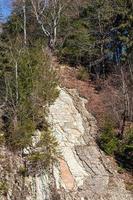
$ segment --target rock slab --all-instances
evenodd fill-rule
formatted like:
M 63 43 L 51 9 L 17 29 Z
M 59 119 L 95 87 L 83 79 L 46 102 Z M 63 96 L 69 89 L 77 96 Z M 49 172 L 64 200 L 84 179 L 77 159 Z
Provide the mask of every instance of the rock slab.
M 133 199 L 133 196 L 126 190 L 123 182 L 116 171 L 113 167 L 110 161 L 99 148 L 96 143 L 95 140 L 97 133 L 97 124 L 95 118 L 86 110 L 85 105 L 86 99 L 80 98 L 75 90 L 66 90 L 61 88 L 60 95 L 53 105 L 50 108 L 50 115 L 49 120 L 53 128 L 53 133 L 57 139 L 59 143 L 59 147 L 62 154 L 62 159 L 59 160 L 59 166 L 54 168 L 54 180 L 55 178 L 57 192 L 59 193 L 62 200 L 73 200 L 71 199 L 80 200 L 129 200 Z
M 133 198 L 132 194 L 126 190 L 125 185 L 122 179 L 120 179 L 119 175 L 108 157 L 100 150 L 95 141 L 97 134 L 97 123 L 94 117 L 86 110 L 85 106 L 86 100 L 80 97 L 75 90 L 60 89 L 60 94 L 54 104 L 49 107 L 49 117 L 48 119 L 53 131 L 54 136 L 56 137 L 59 144 L 59 148 L 61 155 L 57 163 L 52 167 L 50 175 L 45 171 L 41 174 L 34 176 L 29 176 L 24 178 L 18 175 L 18 171 L 22 163 L 21 158 L 10 152 L 4 147 L 0 148 L 1 153 L 0 170 L 1 170 L 0 179 L 8 181 L 8 190 L 7 194 L 0 194 L 0 200 L 72 200 L 132 200 Z M 38 140 L 40 132 L 35 138 Z

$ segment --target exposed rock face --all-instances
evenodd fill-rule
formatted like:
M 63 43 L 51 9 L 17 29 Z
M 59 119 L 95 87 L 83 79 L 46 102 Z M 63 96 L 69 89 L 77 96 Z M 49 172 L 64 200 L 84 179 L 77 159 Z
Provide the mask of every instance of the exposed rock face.
M 7 155 L 11 168 L 11 173 L 6 172 L 7 180 L 9 180 L 9 193 L 5 196 L 1 196 L 1 200 L 73 200 L 132 200 L 133 198 L 129 191 L 126 190 L 123 182 L 113 167 L 110 161 L 98 147 L 95 141 L 95 139 L 97 132 L 97 127 L 95 118 L 89 113 L 87 111 L 85 107 L 85 99 L 81 99 L 78 95 L 75 90 L 69 90 L 61 89 L 60 94 L 54 104 L 50 108 L 49 122 L 50 122 L 53 128 L 53 133 L 56 137 L 59 143 L 59 148 L 61 152 L 61 157 L 58 162 L 51 171 L 51 175 L 44 172 L 44 174 L 33 177 L 26 177 L 24 180 L 20 177 L 16 177 L 17 172 L 16 172 L 21 164 L 21 158 L 15 158 L 12 160 L 12 155 Z M 8 154 L 3 149 L 3 155 Z M 5 171 L 4 170 L 1 165 L 1 171 Z M 2 172 L 3 176 L 6 175 Z
M 50 107 L 50 120 L 53 124 L 53 131 L 59 142 L 59 144 L 62 154 L 62 158 L 60 161 L 60 168 L 54 170 L 54 175 L 56 183 L 56 187 L 60 195 L 62 200 L 66 199 L 67 200 L 71 199 L 80 200 L 128 200 L 133 198 L 130 193 L 126 190 L 123 182 L 118 176 L 117 172 L 113 168 L 108 158 L 104 154 L 98 147 L 95 141 L 97 130 L 96 121 L 92 115 L 88 113 L 85 107 L 85 100 L 79 97 L 75 90 L 61 90 L 59 98 L 56 100 L 55 104 Z

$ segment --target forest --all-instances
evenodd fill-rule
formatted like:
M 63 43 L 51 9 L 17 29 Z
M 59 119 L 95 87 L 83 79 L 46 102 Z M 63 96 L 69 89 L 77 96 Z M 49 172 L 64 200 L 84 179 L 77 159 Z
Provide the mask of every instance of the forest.
M 0 105 L 1 119 L 0 127 L 1 131 L 0 136 L 0 143 L 5 143 L 12 152 L 21 152 L 23 158 L 23 150 L 31 145 L 33 133 L 38 129 L 42 132 L 41 140 L 39 147 L 46 150 L 45 153 L 32 151 L 26 159 L 34 166 L 39 167 L 38 163 L 43 162 L 44 166 L 48 167 L 49 163 L 53 162 L 57 154 L 58 143 L 51 133 L 50 127 L 47 121 L 47 116 L 49 111 L 48 107 L 55 101 L 59 94 L 58 87 L 59 82 L 58 77 L 51 63 L 51 57 L 56 57 L 59 64 L 64 64 L 76 69 L 80 68 L 79 73 L 77 78 L 83 81 L 90 81 L 95 87 L 98 93 L 108 85 L 118 92 L 111 103 L 111 107 L 99 128 L 100 133 L 97 139 L 99 146 L 109 155 L 115 157 L 120 166 L 125 168 L 129 171 L 132 171 L 133 163 L 133 27 L 133 4 L 132 0 L 39 0 L 17 0 L 12 2 L 12 11 L 6 22 L 2 23 L 2 29 L 0 37 Z M 22 169 L 20 173 L 26 173 L 26 170 Z M 104 98 L 109 99 L 106 93 Z

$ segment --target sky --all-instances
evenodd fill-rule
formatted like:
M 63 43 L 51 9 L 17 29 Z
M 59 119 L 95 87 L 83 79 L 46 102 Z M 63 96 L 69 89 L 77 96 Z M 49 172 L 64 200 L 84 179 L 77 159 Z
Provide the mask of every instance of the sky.
M 11 1 L 13 0 L 0 0 L 0 22 L 5 21 L 10 14 L 11 12 Z

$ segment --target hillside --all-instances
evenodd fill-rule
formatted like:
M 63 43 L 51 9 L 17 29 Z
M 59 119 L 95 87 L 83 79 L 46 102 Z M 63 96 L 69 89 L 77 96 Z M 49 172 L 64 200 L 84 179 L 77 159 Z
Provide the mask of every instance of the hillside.
M 7 180 L 7 185 L 4 187 L 1 186 L 1 191 L 3 194 L 2 200 L 9 199 L 15 199 L 19 200 L 24 199 L 31 200 L 35 199 L 39 200 L 62 199 L 62 200 L 69 199 L 90 199 L 97 200 L 104 199 L 108 200 L 121 199 L 132 199 L 131 193 L 126 189 L 123 181 L 110 160 L 98 147 L 95 141 L 97 133 L 97 124 L 95 118 L 86 110 L 85 105 L 86 100 L 80 97 L 76 91 L 77 90 L 60 89 L 60 94 L 54 104 L 50 107 L 49 122 L 51 123 L 53 132 L 59 144 L 60 157 L 50 170 L 50 174 L 45 170 L 40 174 L 39 172 L 35 175 L 30 174 L 27 176 L 23 176 L 20 172 L 20 167 L 22 168 L 24 161 L 20 156 L 12 154 L 5 147 L 1 148 L 1 174 L 0 176 L 3 181 Z M 34 136 L 35 143 L 37 144 L 39 133 Z M 8 189 L 5 188 L 8 186 Z
M 133 4 L 132 0 L 51 0 L 9 0 L 10 4 L 0 1 L 0 113 L 0 200 L 122 200 L 131 200 L 133 197 L 133 180 L 132 176 L 133 170 L 133 61 L 132 57 L 133 53 Z

